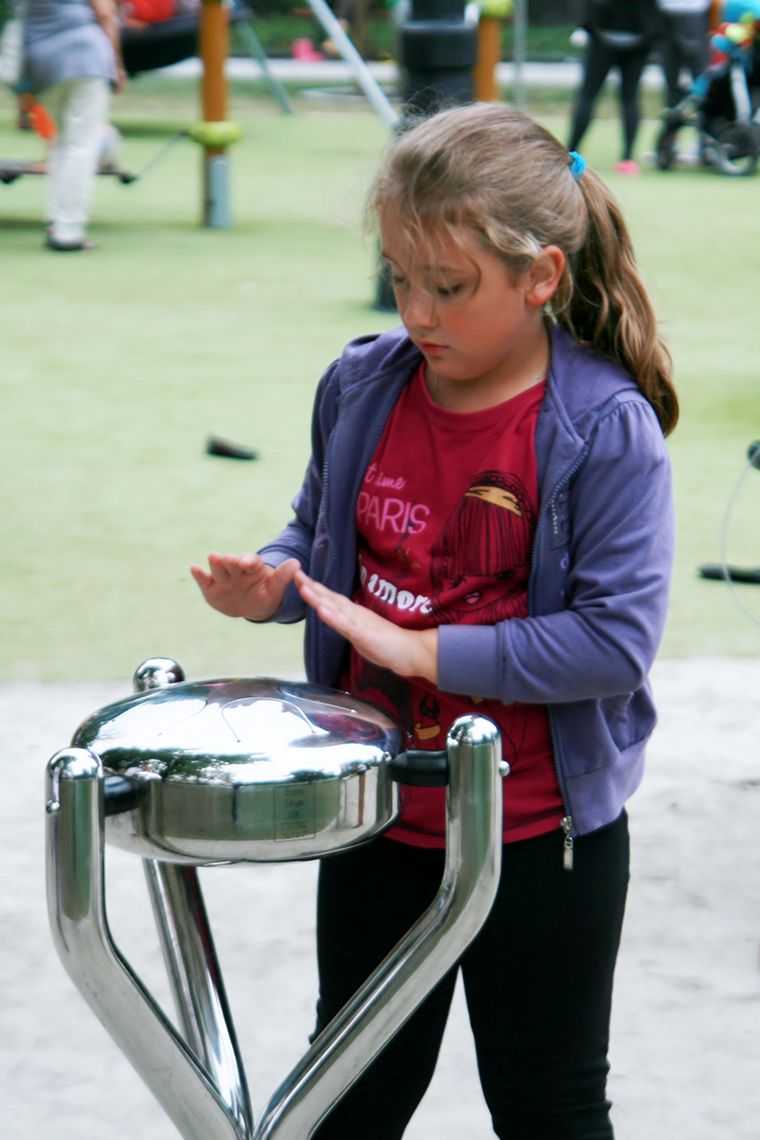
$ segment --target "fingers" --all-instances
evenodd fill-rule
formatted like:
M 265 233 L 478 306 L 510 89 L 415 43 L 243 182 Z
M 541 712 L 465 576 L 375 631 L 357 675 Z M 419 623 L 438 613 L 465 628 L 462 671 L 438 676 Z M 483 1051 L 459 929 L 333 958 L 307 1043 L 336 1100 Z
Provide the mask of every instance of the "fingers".
M 297 559 L 290 558 L 286 560 L 277 567 L 274 571 L 274 576 L 277 580 L 278 584 L 283 588 L 293 579 L 296 573 L 300 571 L 300 564 Z
M 198 565 L 194 564 L 189 567 L 191 575 L 201 590 L 207 590 L 213 581 L 212 577 L 205 569 Z
M 258 555 L 239 555 L 211 553 L 208 557 L 208 570 L 197 564 L 190 565 L 190 573 L 203 593 L 231 587 L 239 580 L 241 574 L 248 573 L 259 570 L 263 564 Z
M 359 648 L 369 626 L 377 620 L 377 616 L 344 595 L 331 590 L 299 570 L 295 575 L 295 582 L 303 600 L 316 611 L 320 619 Z
M 341 594 L 331 590 L 299 571 L 295 576 L 295 582 L 304 601 L 313 608 L 321 620 L 350 642 L 361 656 L 370 662 L 392 670 L 403 676 L 408 674 L 409 632 L 400 629 L 386 619 Z
M 190 565 L 190 574 L 204 593 L 211 590 L 236 591 L 240 590 L 247 591 L 261 587 L 281 597 L 286 587 L 300 568 L 300 564 L 297 559 L 288 559 L 275 568 L 270 567 L 258 554 L 251 553 L 242 555 L 211 552 L 208 557 L 208 570 L 197 564 Z
M 228 579 L 245 568 L 247 559 L 259 557 L 254 555 L 250 556 L 231 554 L 221 554 L 213 552 L 207 557 L 212 576 L 221 581 Z
M 200 585 L 202 582 L 224 584 L 240 575 L 260 572 L 264 564 L 260 556 L 253 554 L 238 555 L 234 554 L 221 554 L 213 552 L 208 555 L 208 571 L 197 565 L 191 566 L 191 574 Z
M 321 616 L 331 615 L 342 601 L 348 601 L 341 595 L 336 593 L 310 577 L 299 569 L 294 576 L 295 583 L 303 600 L 318 610 Z

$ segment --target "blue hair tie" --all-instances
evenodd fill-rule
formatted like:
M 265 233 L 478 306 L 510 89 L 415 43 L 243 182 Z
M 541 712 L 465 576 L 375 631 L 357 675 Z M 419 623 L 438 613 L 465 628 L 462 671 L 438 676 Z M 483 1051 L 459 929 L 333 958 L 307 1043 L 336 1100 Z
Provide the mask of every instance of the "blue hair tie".
M 569 154 L 571 161 L 569 169 L 571 174 L 576 181 L 580 179 L 588 167 L 586 161 L 581 154 L 576 151 L 570 151 Z

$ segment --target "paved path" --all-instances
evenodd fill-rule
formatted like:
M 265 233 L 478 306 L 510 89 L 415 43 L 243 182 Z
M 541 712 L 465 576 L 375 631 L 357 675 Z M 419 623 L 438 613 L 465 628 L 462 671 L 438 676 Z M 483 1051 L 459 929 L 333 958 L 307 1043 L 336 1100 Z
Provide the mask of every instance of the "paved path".
M 327 60 L 311 63 L 284 58 L 271 58 L 268 63 L 272 71 L 282 82 L 315 83 L 330 83 L 347 82 L 351 76 L 349 67 L 341 60 Z M 522 79 L 527 87 L 564 88 L 574 89 L 580 80 L 581 67 L 579 62 L 569 61 L 560 63 L 527 62 L 522 69 Z M 227 73 L 230 78 L 247 79 L 261 78 L 262 72 L 260 65 L 252 60 L 234 56 L 227 62 Z M 153 73 L 168 78 L 198 78 L 202 72 L 201 61 L 195 57 Z M 366 64 L 374 78 L 383 86 L 393 86 L 398 78 L 398 68 L 394 62 L 371 62 Z M 660 90 L 663 86 L 661 69 L 653 64 L 645 69 L 642 81 L 645 87 Z M 503 62 L 497 68 L 498 81 L 504 86 L 512 86 L 519 74 L 513 63 Z M 614 73 L 610 81 L 615 82 Z

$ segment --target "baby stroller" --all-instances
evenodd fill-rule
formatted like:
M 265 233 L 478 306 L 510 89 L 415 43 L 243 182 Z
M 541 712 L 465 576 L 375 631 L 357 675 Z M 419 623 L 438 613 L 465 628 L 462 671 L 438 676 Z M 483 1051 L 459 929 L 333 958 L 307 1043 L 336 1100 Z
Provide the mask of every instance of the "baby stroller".
M 710 37 L 711 58 L 708 68 L 694 80 L 688 93 L 676 106 L 665 111 L 655 150 L 658 169 L 670 170 L 678 157 L 677 138 L 682 128 L 688 126 L 696 129 L 699 143 L 699 157 L 703 166 L 716 166 L 722 173 L 732 176 L 753 174 L 760 156 L 760 0 L 723 4 L 723 21 Z

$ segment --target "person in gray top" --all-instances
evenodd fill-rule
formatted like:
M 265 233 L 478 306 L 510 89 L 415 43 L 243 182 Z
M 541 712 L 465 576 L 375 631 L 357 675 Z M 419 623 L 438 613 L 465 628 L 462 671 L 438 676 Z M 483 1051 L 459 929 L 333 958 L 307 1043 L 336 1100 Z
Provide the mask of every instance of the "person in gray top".
M 56 123 L 57 133 L 50 150 L 46 245 L 57 251 L 79 251 L 94 248 L 86 239 L 92 193 L 110 102 L 111 90 L 121 90 L 124 80 L 120 48 L 118 9 L 116 0 L 24 0 L 22 7 L 24 57 L 23 80 L 26 89 L 43 94 Z

